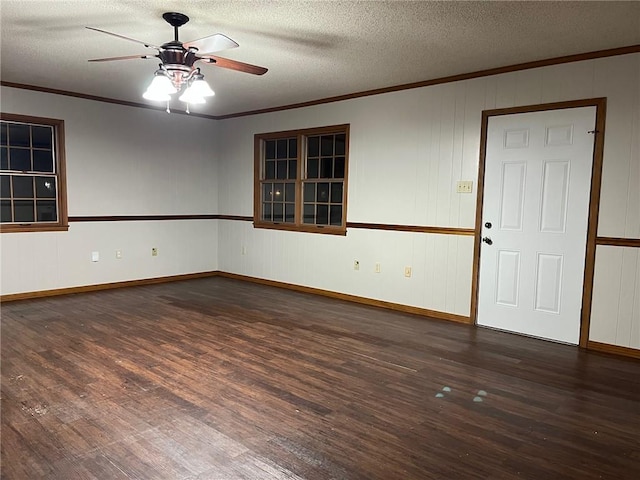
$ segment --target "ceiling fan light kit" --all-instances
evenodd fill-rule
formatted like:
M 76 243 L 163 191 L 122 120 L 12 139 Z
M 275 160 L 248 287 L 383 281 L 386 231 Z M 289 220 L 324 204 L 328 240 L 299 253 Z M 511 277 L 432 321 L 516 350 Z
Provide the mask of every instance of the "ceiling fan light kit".
M 215 95 L 215 93 L 204 79 L 204 75 L 199 72 L 199 69 L 195 69 L 186 74 L 180 71 L 173 71 L 164 67 L 164 65 L 160 65 L 160 68 L 154 73 L 154 77 L 151 83 L 143 94 L 143 98 L 153 101 L 162 101 L 170 102 L 172 94 L 179 92 L 185 84 L 187 87 L 179 98 L 180 101 L 187 103 L 187 109 L 190 104 L 201 104 L 206 103 L 205 97 Z
M 173 94 L 178 93 L 186 86 L 179 100 L 186 103 L 186 112 L 189 113 L 189 105 L 206 103 L 206 98 L 215 95 L 214 91 L 209 86 L 199 68 L 194 66 L 197 61 L 247 73 L 258 75 L 266 73 L 266 68 L 211 55 L 209 54 L 220 50 L 238 47 L 237 43 L 223 34 L 216 34 L 189 42 L 180 42 L 178 38 L 178 28 L 189 21 L 189 17 L 183 14 L 175 12 L 167 12 L 162 16 L 174 29 L 174 40 L 159 46 L 126 37 L 121 35 L 91 27 L 86 28 L 144 45 L 145 47 L 157 50 L 157 55 L 136 55 L 95 59 L 88 61 L 98 62 L 139 58 L 158 58 L 161 62 L 150 84 L 142 96 L 145 100 L 167 102 L 167 112 L 170 112 L 169 105 Z M 206 54 L 197 54 L 202 49 Z

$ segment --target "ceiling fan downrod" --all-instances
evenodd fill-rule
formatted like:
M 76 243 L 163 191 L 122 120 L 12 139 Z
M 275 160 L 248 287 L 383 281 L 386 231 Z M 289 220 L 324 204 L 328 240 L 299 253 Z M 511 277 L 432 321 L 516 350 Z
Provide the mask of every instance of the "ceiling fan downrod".
M 167 12 L 163 14 L 164 20 L 168 22 L 174 29 L 174 41 L 178 43 L 178 28 L 185 24 L 189 21 L 189 17 L 181 13 L 175 12 Z

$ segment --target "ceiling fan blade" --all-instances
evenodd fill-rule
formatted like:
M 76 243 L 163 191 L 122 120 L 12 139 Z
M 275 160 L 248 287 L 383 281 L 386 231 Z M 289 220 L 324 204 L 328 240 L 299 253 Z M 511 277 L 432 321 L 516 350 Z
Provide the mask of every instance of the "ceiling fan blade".
M 92 30 L 109 35 L 126 40 L 141 44 L 145 46 L 146 47 L 154 48 L 155 49 L 160 50 L 160 47 L 154 45 L 147 42 L 145 42 L 134 39 L 118 34 L 110 32 L 96 28 L 87 26 L 86 28 Z
M 262 75 L 269 70 L 266 68 L 237 61 L 221 57 L 210 55 L 204 57 L 200 57 L 201 60 L 207 63 L 214 64 L 219 67 L 235 70 L 256 75 Z
M 183 43 L 184 48 L 196 48 L 199 52 L 204 54 L 216 52 L 237 47 L 240 45 L 230 38 L 222 34 L 218 33 L 203 38 Z
M 141 59 L 158 58 L 158 56 L 156 55 L 128 55 L 130 56 L 125 56 L 113 57 L 93 59 L 87 60 L 90 62 L 100 62 L 120 60 L 137 59 Z

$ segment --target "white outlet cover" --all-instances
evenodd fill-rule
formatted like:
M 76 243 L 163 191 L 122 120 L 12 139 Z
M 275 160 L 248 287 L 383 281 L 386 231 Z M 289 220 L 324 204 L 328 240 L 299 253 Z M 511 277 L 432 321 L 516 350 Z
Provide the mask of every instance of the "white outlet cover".
M 99 260 L 99 252 L 97 251 L 93 251 L 91 255 L 91 261 L 94 262 L 98 262 Z
M 457 193 L 472 193 L 473 191 L 473 181 L 458 181 L 457 184 Z

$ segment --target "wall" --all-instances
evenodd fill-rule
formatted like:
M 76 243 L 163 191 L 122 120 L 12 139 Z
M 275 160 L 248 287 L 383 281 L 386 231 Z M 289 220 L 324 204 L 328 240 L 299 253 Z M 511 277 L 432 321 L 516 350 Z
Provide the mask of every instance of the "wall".
M 534 69 L 286 111 L 219 121 L 220 133 L 225 140 L 219 151 L 219 214 L 252 216 L 253 189 L 253 135 L 257 133 L 347 123 L 351 124 L 348 200 L 348 222 L 361 222 L 474 228 L 475 195 L 454 193 L 457 180 L 473 180 L 476 186 L 480 141 L 481 110 L 607 96 L 607 123 L 598 236 L 640 238 L 640 201 L 636 186 L 640 181 L 639 129 L 640 101 L 640 53 Z M 466 316 L 470 314 L 473 255 L 473 237 L 402 232 L 349 229 L 346 237 L 253 229 L 251 222 L 221 221 L 219 233 L 219 266 L 224 271 L 318 288 Z M 622 247 L 598 247 L 594 290 L 591 340 L 638 348 L 640 324 L 638 263 L 602 261 L 608 248 L 621 254 Z M 601 279 L 622 276 L 635 284 L 625 287 L 633 293 L 622 295 Z M 607 313 L 615 309 L 621 319 L 616 324 Z M 403 277 L 404 266 L 412 266 L 413 277 Z M 382 273 L 373 273 L 376 261 L 382 264 Z M 360 271 L 353 271 L 353 260 L 360 260 Z
M 68 205 L 69 216 L 208 214 L 216 213 L 217 207 L 214 122 L 208 120 L 31 91 L 2 87 L 2 112 L 57 118 L 65 120 Z M 1 235 L 1 294 L 9 294 L 217 270 L 217 222 L 209 220 L 179 220 L 175 221 L 144 221 L 71 223 L 68 232 L 32 233 L 7 233 Z M 91 262 L 91 251 L 100 252 L 100 262 Z M 158 248 L 159 256 L 151 257 L 151 247 Z M 116 259 L 115 251 L 122 250 L 122 259 Z

